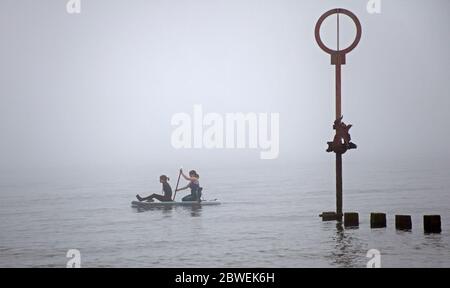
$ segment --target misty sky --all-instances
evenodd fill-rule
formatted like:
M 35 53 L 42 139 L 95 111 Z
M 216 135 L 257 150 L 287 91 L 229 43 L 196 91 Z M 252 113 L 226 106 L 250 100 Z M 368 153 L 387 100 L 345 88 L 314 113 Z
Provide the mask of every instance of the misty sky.
M 351 135 L 360 148 L 345 157 L 356 160 L 417 158 L 430 160 L 449 159 L 450 83 L 450 33 L 450 0 L 382 0 L 382 13 L 378 15 L 367 14 L 365 0 L 351 1 L 247 0 L 82 0 L 82 12 L 78 15 L 66 14 L 66 0 L 1 0 L 0 5 L 0 164 L 1 170 L 49 167 L 103 165 L 175 163 L 198 161 L 236 162 L 259 161 L 259 150 L 175 150 L 170 144 L 172 114 L 179 112 L 193 113 L 193 104 L 201 104 L 206 112 L 280 112 L 280 155 L 278 161 L 302 162 L 329 160 L 331 156 L 325 153 L 326 143 L 333 138 L 332 123 L 334 119 L 334 67 L 330 65 L 330 57 L 318 48 L 314 38 L 314 26 L 319 16 L 331 8 L 342 7 L 351 10 L 360 18 L 363 28 L 363 36 L 359 45 L 347 58 L 347 64 L 343 69 L 343 107 L 344 121 L 354 124 Z M 350 39 L 353 31 L 349 29 L 343 40 Z M 333 36 L 326 28 L 323 36 Z

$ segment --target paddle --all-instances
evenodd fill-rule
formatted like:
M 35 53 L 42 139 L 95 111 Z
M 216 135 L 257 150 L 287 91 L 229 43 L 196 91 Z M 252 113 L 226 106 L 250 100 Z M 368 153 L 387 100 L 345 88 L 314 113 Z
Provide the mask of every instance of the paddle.
M 178 189 L 180 179 L 182 171 L 182 168 L 180 168 L 177 182 L 176 187 L 174 194 L 173 201 L 175 201 L 176 194 Z

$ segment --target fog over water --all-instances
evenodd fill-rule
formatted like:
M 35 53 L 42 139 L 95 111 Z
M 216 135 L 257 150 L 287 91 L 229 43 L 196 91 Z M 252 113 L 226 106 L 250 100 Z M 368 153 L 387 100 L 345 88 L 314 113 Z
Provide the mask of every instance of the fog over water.
M 1 169 L 21 172 L 25 168 L 59 167 L 66 166 L 89 167 L 93 165 L 140 165 L 173 162 L 200 161 L 235 162 L 235 158 L 260 163 L 257 150 L 174 150 L 170 142 L 172 115 L 179 112 L 193 114 L 193 105 L 201 104 L 205 113 L 268 112 L 280 113 L 280 154 L 278 160 L 303 164 L 308 161 L 326 161 L 330 156 L 323 152 L 333 135 L 331 126 L 334 119 L 334 70 L 329 57 L 316 44 L 313 33 L 315 23 L 322 13 L 334 7 L 344 7 L 353 11 L 362 20 L 363 36 L 359 46 L 348 55 L 343 71 L 343 120 L 353 124 L 352 137 L 361 149 L 345 157 L 352 160 L 421 158 L 427 160 L 450 158 L 447 144 L 450 139 L 448 128 L 450 100 L 449 92 L 450 37 L 446 31 L 450 20 L 446 17 L 450 4 L 446 0 L 422 1 L 383 1 L 382 14 L 372 15 L 366 12 L 365 1 L 179 1 L 82 1 L 82 14 L 76 15 L 66 14 L 64 2 L 20 0 L 1 2 L 0 93 Z M 342 46 L 352 40 L 354 28 L 342 19 Z M 329 21 L 324 24 L 323 36 L 326 43 L 334 43 L 334 28 Z
M 64 266 L 66 249 L 81 248 L 86 254 L 87 266 L 203 266 L 364 266 L 366 250 L 377 247 L 387 252 L 387 266 L 449 266 L 450 182 L 450 129 L 450 73 L 449 0 L 408 0 L 382 1 L 382 14 L 369 14 L 366 10 L 367 1 L 225 0 L 137 0 L 133 1 L 83 0 L 81 14 L 66 13 L 66 1 L 2 0 L 0 4 L 0 244 L 0 266 Z M 354 124 L 350 135 L 359 148 L 344 155 L 344 208 L 362 213 L 361 229 L 341 234 L 334 225 L 321 223 L 317 213 L 334 209 L 334 156 L 325 152 L 327 142 L 333 139 L 334 104 L 334 66 L 330 65 L 330 57 L 319 48 L 314 37 L 315 22 L 325 11 L 337 7 L 349 9 L 360 18 L 363 30 L 361 42 L 348 56 L 342 72 L 344 122 Z M 204 114 L 215 113 L 223 117 L 228 113 L 279 113 L 279 156 L 272 160 L 260 160 L 261 149 L 175 149 L 170 140 L 176 126 L 171 125 L 172 117 L 178 113 L 194 114 L 194 105 L 201 105 Z M 168 174 L 174 187 L 179 166 L 198 171 L 208 199 L 219 198 L 225 205 L 194 211 L 179 209 L 138 213 L 129 207 L 134 194 L 160 192 L 159 174 Z M 426 213 L 442 214 L 444 233 L 438 236 L 423 236 L 420 217 Z M 395 213 L 411 213 L 415 227 L 412 234 L 398 234 L 391 228 Z M 367 226 L 368 212 L 387 211 L 390 228 L 373 233 Z M 343 17 L 341 28 L 341 46 L 351 43 L 355 32 L 351 22 Z M 336 39 L 333 18 L 325 21 L 322 36 L 331 47 Z M 187 253 L 181 243 L 194 239 L 199 246 L 210 248 Z M 168 236 L 180 245 L 163 243 Z

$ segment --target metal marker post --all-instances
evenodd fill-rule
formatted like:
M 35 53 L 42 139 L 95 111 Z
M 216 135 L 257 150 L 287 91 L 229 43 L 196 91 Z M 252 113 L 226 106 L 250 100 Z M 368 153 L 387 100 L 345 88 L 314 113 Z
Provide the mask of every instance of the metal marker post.
M 336 135 L 333 141 L 328 143 L 329 145 L 327 152 L 336 152 L 336 220 L 342 221 L 343 211 L 342 155 L 349 149 L 355 149 L 357 146 L 350 142 L 350 135 L 347 131 L 352 127 L 342 122 L 341 91 L 341 65 L 346 65 L 346 55 L 356 47 L 361 39 L 362 31 L 361 25 L 359 19 L 351 12 L 345 9 L 332 9 L 321 16 L 318 21 L 315 28 L 315 38 L 320 48 L 327 53 L 331 55 L 331 64 L 335 65 L 336 87 L 336 119 L 333 127 L 336 131 Z M 356 26 L 356 37 L 353 43 L 348 48 L 341 50 L 339 46 L 340 20 L 340 14 L 344 14 L 351 18 Z M 337 50 L 332 50 L 325 45 L 321 39 L 320 34 L 321 27 L 325 19 L 334 14 L 337 14 Z

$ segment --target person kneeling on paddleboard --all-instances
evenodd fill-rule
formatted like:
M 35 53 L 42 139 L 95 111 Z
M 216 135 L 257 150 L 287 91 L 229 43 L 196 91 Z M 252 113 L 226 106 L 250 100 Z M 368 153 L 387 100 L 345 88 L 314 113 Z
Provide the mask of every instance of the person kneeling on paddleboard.
M 153 199 L 156 199 L 162 202 L 172 201 L 172 189 L 169 183 L 168 184 L 169 179 L 170 178 L 165 175 L 161 175 L 160 178 L 160 183 L 162 183 L 162 187 L 164 195 L 157 194 L 153 194 L 147 197 L 143 198 L 141 196 L 137 195 L 136 194 L 136 198 L 140 201 L 144 201 L 153 202 Z
M 181 169 L 180 171 L 181 175 L 188 181 L 190 181 L 188 185 L 185 187 L 176 190 L 176 191 L 180 191 L 185 190 L 189 188 L 191 189 L 191 194 L 186 196 L 182 198 L 182 201 L 196 201 L 200 202 L 201 196 L 201 192 L 203 188 L 200 187 L 199 180 L 199 176 L 195 170 L 191 170 L 189 173 L 189 177 L 185 175 Z

